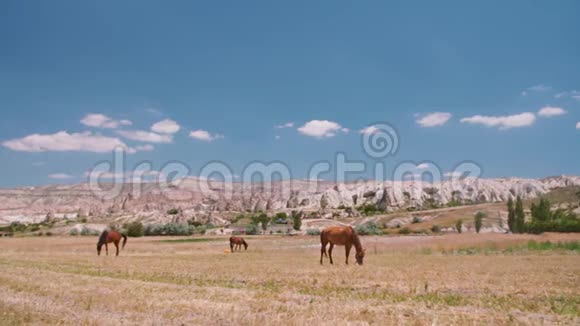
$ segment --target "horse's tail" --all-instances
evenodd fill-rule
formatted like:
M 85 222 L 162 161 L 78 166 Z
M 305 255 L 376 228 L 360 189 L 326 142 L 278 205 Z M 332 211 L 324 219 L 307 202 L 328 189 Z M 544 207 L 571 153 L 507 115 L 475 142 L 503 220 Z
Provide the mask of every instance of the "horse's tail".
M 122 248 L 123 250 L 125 246 L 127 241 L 127 236 L 125 234 L 121 234 L 121 235 L 123 238 Z
M 322 249 L 321 247 L 322 252 L 325 257 L 328 257 L 326 249 L 326 242 L 324 229 L 320 234 L 321 245 Z

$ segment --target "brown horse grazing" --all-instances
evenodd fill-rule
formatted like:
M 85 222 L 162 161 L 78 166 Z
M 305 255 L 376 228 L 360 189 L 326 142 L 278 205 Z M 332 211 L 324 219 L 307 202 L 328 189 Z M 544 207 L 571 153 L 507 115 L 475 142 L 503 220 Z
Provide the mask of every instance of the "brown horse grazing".
M 246 251 L 248 247 L 248 245 L 242 237 L 237 237 L 234 236 L 230 237 L 230 246 L 231 252 L 234 252 L 236 248 L 239 251 L 241 251 L 241 246 L 243 245 Z
M 320 264 L 323 264 L 323 256 L 327 256 L 326 249 L 327 244 L 330 243 L 328 254 L 331 264 L 333 264 L 332 253 L 334 245 L 338 245 L 345 246 L 346 260 L 345 262 L 348 266 L 348 260 L 351 249 L 354 244 L 356 250 L 356 254 L 355 256 L 357 264 L 362 265 L 366 250 L 362 246 L 359 237 L 351 226 L 331 226 L 324 229 L 321 233 L 321 253 Z
M 101 234 L 98 241 L 97 246 L 97 252 L 100 256 L 102 246 L 105 245 L 106 251 L 106 255 L 108 255 L 108 243 L 113 242 L 116 248 L 116 256 L 120 255 L 119 254 L 119 243 L 122 237 L 123 239 L 122 247 L 123 249 L 127 241 L 127 236 L 118 232 L 113 230 L 109 231 L 105 229 Z

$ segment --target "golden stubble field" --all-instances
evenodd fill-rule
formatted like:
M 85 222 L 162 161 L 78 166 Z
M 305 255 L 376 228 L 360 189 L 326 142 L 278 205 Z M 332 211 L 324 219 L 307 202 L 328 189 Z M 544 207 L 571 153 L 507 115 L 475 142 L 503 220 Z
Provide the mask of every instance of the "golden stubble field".
M 335 265 L 319 265 L 319 237 L 297 237 L 277 236 L 247 237 L 250 246 L 247 252 L 230 254 L 225 252 L 228 247 L 227 238 L 130 238 L 120 257 L 96 255 L 96 237 L 69 237 L 0 239 L 0 324 L 80 324 L 99 325 L 122 324 L 171 325 L 178 324 L 215 325 L 328 325 L 457 324 L 580 324 L 580 256 L 577 251 L 530 251 L 516 248 L 531 239 L 538 241 L 580 241 L 579 235 L 537 235 L 462 234 L 434 237 L 363 237 L 368 253 L 364 266 L 344 265 L 343 247 L 334 249 Z M 455 248 L 483 247 L 470 253 L 452 252 Z M 196 239 L 195 242 L 162 242 L 170 239 Z

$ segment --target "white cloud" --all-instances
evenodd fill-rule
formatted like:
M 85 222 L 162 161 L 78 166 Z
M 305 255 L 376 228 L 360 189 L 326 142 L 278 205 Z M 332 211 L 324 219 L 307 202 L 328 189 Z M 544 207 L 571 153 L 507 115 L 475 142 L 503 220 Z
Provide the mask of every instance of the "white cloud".
M 53 174 L 49 174 L 48 177 L 52 179 L 69 179 L 73 178 L 73 176 L 68 174 L 62 173 L 55 173 Z
M 359 131 L 362 134 L 371 134 L 382 131 L 378 128 L 377 127 L 373 125 L 364 128 Z
M 205 130 L 199 129 L 200 130 L 191 131 L 189 135 L 192 138 L 204 141 L 210 142 L 217 139 L 221 139 L 225 137 L 224 136 L 220 134 L 215 134 L 213 135 L 209 133 L 209 132 Z
M 133 171 L 130 171 L 126 172 L 126 180 L 130 182 L 137 183 L 151 181 L 161 178 L 165 178 L 165 175 L 159 171 L 153 170 L 137 170 Z
M 155 178 L 160 177 L 161 179 L 165 175 L 159 171 L 153 170 L 142 170 L 126 171 L 114 172 L 106 170 L 94 170 L 92 171 L 88 171 L 84 173 L 84 176 L 88 178 L 92 176 L 92 178 L 99 180 L 108 180 L 110 179 L 121 180 L 129 182 L 134 182 L 151 181 Z
M 527 90 L 531 91 L 540 92 L 548 91 L 552 89 L 552 87 L 548 85 L 540 84 L 541 85 L 532 86 L 527 89 Z
M 430 165 L 426 163 L 422 163 L 422 164 L 417 165 L 417 169 L 424 170 L 424 169 L 428 169 Z
M 92 176 L 98 179 L 124 179 L 127 175 L 126 173 L 122 172 L 117 172 L 119 173 L 107 171 L 88 171 L 84 173 L 85 178 L 86 177 Z
M 171 143 L 173 139 L 172 135 L 168 134 L 160 134 L 152 132 L 139 130 L 132 130 L 130 131 L 120 130 L 116 132 L 125 138 L 137 141 L 155 143 Z
M 332 137 L 336 135 L 336 133 L 340 131 L 344 133 L 348 133 L 349 129 L 343 127 L 339 124 L 335 122 L 326 120 L 311 120 L 303 125 L 303 126 L 298 128 L 299 132 L 305 135 L 318 138 L 327 138 Z
M 434 112 L 425 115 L 417 119 L 416 122 L 422 127 L 432 127 L 441 126 L 445 124 L 452 116 L 452 114 L 447 112 Z
M 89 114 L 79 121 L 83 124 L 87 126 L 94 127 L 100 127 L 112 120 L 112 119 L 102 114 Z
M 132 122 L 128 120 L 122 120 L 118 121 L 111 118 L 102 114 L 90 113 L 92 114 L 87 114 L 84 118 L 79 121 L 83 124 L 90 127 L 105 128 L 113 129 L 117 128 L 121 125 L 127 126 L 132 124 Z
M 277 134 L 275 137 L 276 140 L 279 140 L 280 138 L 279 134 L 278 136 Z
M 378 133 L 386 133 L 384 132 L 390 133 L 390 131 L 384 129 L 387 128 L 387 129 L 390 127 L 383 125 L 371 125 L 359 130 L 359 133 L 368 135 Z
M 538 111 L 538 115 L 544 117 L 549 117 L 563 115 L 567 113 L 567 111 L 563 109 L 558 107 L 554 107 L 546 106 Z
M 508 116 L 487 116 L 477 115 L 470 117 L 464 118 L 460 120 L 463 123 L 477 124 L 481 124 L 490 127 L 498 127 L 501 129 L 505 129 L 523 127 L 530 126 L 535 122 L 536 118 L 534 114 L 529 112 L 522 113 Z
M 154 150 L 154 146 L 150 144 L 146 144 L 146 145 L 139 146 L 135 146 L 135 149 L 138 151 L 150 151 Z
M 119 147 L 124 149 L 129 153 L 134 153 L 135 149 L 129 147 L 118 138 L 103 136 L 99 134 L 92 134 L 91 132 L 75 133 L 70 134 L 65 131 L 60 131 L 54 134 L 34 134 L 18 139 L 14 139 L 2 142 L 3 146 L 15 151 L 34 152 L 45 152 L 50 151 L 65 152 L 69 151 L 90 152 L 103 153 L 110 152 Z
M 288 122 L 283 124 L 277 125 L 275 125 L 274 128 L 279 129 L 287 128 L 291 128 L 295 125 L 294 124 L 293 122 Z
M 458 178 L 462 176 L 463 174 L 463 173 L 458 171 L 454 171 L 452 172 L 448 172 L 444 173 L 444 177 L 451 178 Z
M 576 125 L 576 129 L 579 129 L 580 131 L 580 122 L 577 122 Z
M 580 100 L 580 91 L 574 90 L 570 91 L 566 91 L 555 94 L 554 97 L 558 99 L 566 97 L 570 97 L 576 100 Z
M 561 92 L 556 94 L 555 93 L 554 98 L 561 98 L 568 95 L 568 92 Z
M 161 110 L 154 108 L 146 108 L 145 111 L 146 112 L 153 115 L 159 116 L 163 115 L 163 112 Z
M 176 121 L 169 119 L 165 119 L 156 123 L 151 126 L 151 131 L 158 133 L 173 134 L 179 131 L 181 127 L 180 126 Z

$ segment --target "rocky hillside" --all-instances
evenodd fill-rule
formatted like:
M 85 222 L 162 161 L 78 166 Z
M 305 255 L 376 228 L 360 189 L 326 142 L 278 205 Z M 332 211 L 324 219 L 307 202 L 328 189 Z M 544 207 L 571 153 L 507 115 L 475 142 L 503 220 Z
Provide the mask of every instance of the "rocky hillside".
M 190 218 L 205 220 L 221 219 L 240 211 L 316 210 L 372 204 L 385 211 L 408 208 L 424 208 L 430 205 L 444 205 L 452 201 L 459 203 L 505 202 L 509 197 L 520 196 L 524 198 L 534 198 L 557 188 L 580 184 L 580 176 L 558 176 L 540 179 L 503 178 L 497 179 L 468 179 L 458 182 L 446 181 L 435 183 L 411 181 L 393 182 L 364 181 L 343 183 L 297 180 L 278 181 L 270 185 L 260 183 L 248 184 L 213 181 L 209 182 L 195 178 L 187 178 L 173 184 L 142 183 L 124 184 L 119 194 L 110 199 L 100 197 L 104 192 L 92 192 L 88 184 L 42 186 L 0 190 L 0 224 L 15 221 L 31 222 L 43 220 L 47 216 L 72 218 L 83 216 L 87 218 L 109 216 L 155 220 Z M 173 208 L 179 209 L 179 214 L 167 216 L 166 211 Z

